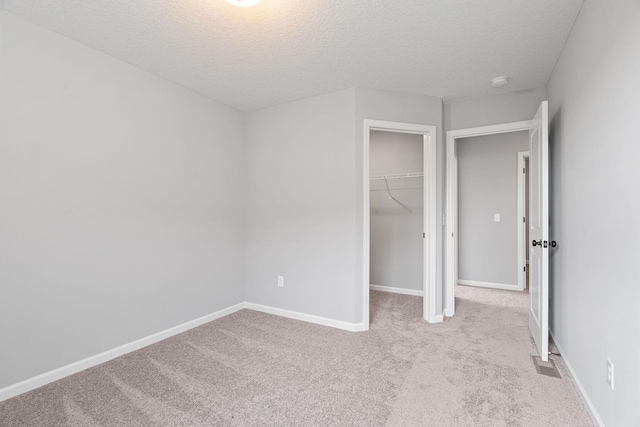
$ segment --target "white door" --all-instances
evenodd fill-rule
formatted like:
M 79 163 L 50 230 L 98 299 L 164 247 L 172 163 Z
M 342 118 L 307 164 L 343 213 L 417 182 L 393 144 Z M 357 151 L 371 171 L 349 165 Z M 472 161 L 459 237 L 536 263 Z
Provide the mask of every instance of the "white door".
M 541 357 L 543 361 L 548 361 L 548 322 L 549 300 L 549 282 L 548 278 L 549 266 L 549 226 L 548 175 L 549 146 L 548 137 L 548 101 L 543 101 L 532 122 L 529 133 L 530 137 L 529 181 L 530 189 L 529 219 L 530 229 L 530 296 L 529 327 Z

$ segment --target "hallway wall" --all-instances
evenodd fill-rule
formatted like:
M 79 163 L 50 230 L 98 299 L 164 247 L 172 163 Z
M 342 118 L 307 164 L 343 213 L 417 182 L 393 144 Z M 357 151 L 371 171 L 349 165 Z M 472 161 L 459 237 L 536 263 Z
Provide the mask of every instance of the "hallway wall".
M 518 175 L 522 173 L 518 168 L 518 151 L 529 151 L 529 137 L 527 131 L 500 134 L 458 139 L 456 145 L 458 157 L 458 227 L 459 251 L 458 262 L 459 280 L 517 287 L 520 273 L 517 252 L 517 232 L 523 221 L 517 217 Z M 500 214 L 500 222 L 494 222 L 494 214 Z

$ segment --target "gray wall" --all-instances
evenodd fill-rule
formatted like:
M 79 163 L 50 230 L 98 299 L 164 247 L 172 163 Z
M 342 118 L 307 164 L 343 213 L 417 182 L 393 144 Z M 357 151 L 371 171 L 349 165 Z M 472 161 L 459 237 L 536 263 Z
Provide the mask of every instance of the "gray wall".
M 487 282 L 517 286 L 519 270 L 517 255 L 517 228 L 521 223 L 517 216 L 517 202 L 518 152 L 529 150 L 528 132 L 512 132 L 501 134 L 459 139 L 457 145 L 458 162 L 459 250 L 458 266 L 460 280 Z M 501 214 L 501 222 L 494 222 L 494 214 Z
M 246 213 L 245 290 L 247 301 L 353 323 L 360 323 L 362 319 L 361 285 L 363 278 L 362 223 L 363 153 L 362 148 L 363 118 L 435 125 L 442 129 L 442 101 L 438 98 L 357 88 L 341 91 L 288 103 L 252 112 L 247 115 L 246 132 Z M 444 163 L 441 134 L 438 138 L 438 159 L 440 166 Z M 285 286 L 281 289 L 276 286 L 276 275 L 285 276 Z M 442 170 L 437 200 L 442 198 Z M 442 212 L 441 202 L 437 208 Z
M 2 291 L 0 302 L 0 388 L 244 301 L 242 279 L 241 189 L 242 177 L 242 118 L 240 113 L 2 11 L 0 103 L 0 280 Z
M 357 270 L 363 269 L 356 263 L 356 248 L 363 245 L 357 240 L 356 209 L 355 90 L 351 89 L 292 102 L 249 113 L 246 128 L 246 278 L 245 285 L 247 301 L 353 323 L 362 322 L 356 314 L 356 295 L 362 288 L 357 279 Z M 277 287 L 276 275 L 284 275 L 284 288 Z
M 356 88 L 356 156 L 359 161 L 356 165 L 357 193 L 357 210 L 358 232 L 357 241 L 362 241 L 362 219 L 361 215 L 363 195 L 361 193 L 363 174 L 362 168 L 363 128 L 363 120 L 368 119 L 401 122 L 437 126 L 437 162 L 438 172 L 436 217 L 442 218 L 444 203 L 444 154 L 445 156 L 443 133 L 443 106 L 441 98 L 420 95 L 399 93 L 369 89 Z M 437 295 L 437 312 L 442 313 L 442 300 L 444 296 L 441 288 L 442 280 L 443 246 L 441 221 L 438 221 L 437 242 L 437 282 L 438 286 Z M 359 245 L 357 249 L 357 263 L 361 267 L 364 254 Z M 362 318 L 362 302 L 358 300 L 357 309 L 357 317 Z M 359 284 L 362 280 L 362 269 L 357 270 Z
M 533 89 L 489 97 L 455 102 L 444 104 L 445 130 L 454 130 L 528 120 L 533 118 L 542 101 L 547 100 L 547 92 L 545 87 Z
M 640 262 L 640 128 L 637 121 L 640 116 L 640 3 L 636 0 L 622 0 L 614 2 L 586 0 L 548 85 L 551 114 L 551 237 L 560 243 L 551 256 L 551 329 L 595 408 L 606 426 L 640 426 Z M 606 382 L 606 357 L 615 363 L 615 390 L 610 390 Z
M 383 180 L 371 180 L 370 205 L 371 209 L 370 228 L 370 284 L 418 290 L 423 290 L 423 272 L 424 258 L 423 241 L 424 187 L 421 178 L 387 180 L 392 196 L 403 204 L 390 200 Z M 423 139 L 422 135 L 372 131 L 370 137 L 370 175 L 382 175 L 423 171 Z

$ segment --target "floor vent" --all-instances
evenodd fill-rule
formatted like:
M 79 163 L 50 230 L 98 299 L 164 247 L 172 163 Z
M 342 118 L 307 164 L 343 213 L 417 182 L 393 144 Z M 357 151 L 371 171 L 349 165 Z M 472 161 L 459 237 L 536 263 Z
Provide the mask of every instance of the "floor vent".
M 561 378 L 560 374 L 553 360 L 550 358 L 548 362 L 543 362 L 539 356 L 532 356 L 533 363 L 538 374 L 544 375 L 557 378 Z

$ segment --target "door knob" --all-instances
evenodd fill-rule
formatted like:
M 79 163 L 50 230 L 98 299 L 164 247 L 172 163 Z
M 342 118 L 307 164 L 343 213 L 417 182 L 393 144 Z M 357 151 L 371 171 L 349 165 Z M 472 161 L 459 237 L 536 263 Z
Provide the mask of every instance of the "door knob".
M 532 246 L 538 246 L 536 245 L 542 246 L 542 241 L 540 240 L 537 241 L 535 240 L 532 241 Z
M 555 241 L 551 241 L 550 243 L 551 247 L 555 247 L 554 248 L 557 246 L 557 242 Z

